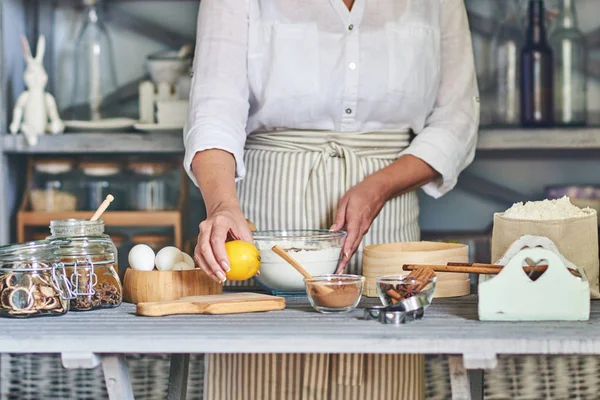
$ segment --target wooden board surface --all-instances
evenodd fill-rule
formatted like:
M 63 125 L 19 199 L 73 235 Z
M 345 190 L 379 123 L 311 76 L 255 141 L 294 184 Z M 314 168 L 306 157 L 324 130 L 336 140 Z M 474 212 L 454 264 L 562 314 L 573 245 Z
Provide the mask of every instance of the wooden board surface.
M 199 296 L 185 297 L 174 301 L 156 302 L 138 303 L 136 312 L 138 315 L 149 316 L 161 316 L 181 314 L 231 314 L 257 312 L 280 310 L 285 308 L 285 298 L 250 292 L 246 293 L 233 293 Z

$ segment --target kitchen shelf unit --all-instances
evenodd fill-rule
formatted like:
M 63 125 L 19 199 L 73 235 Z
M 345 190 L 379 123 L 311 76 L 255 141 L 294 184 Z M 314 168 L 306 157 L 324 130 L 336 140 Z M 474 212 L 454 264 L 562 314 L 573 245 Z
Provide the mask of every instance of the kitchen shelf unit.
M 184 153 L 183 138 L 182 132 L 154 133 L 146 133 L 124 132 L 122 133 L 67 133 L 60 135 L 44 135 L 37 146 L 33 147 L 28 146 L 22 135 L 6 135 L 0 136 L 2 151 L 6 154 L 82 154 L 105 153 L 143 153 L 180 154 Z M 600 150 L 600 127 L 536 129 L 506 128 L 490 128 L 482 127 L 479 133 L 479 138 L 477 149 L 480 153 L 505 151 L 542 150 Z
M 6 135 L 0 136 L 2 142 L 1 147 L 5 154 L 82 154 L 105 153 L 136 154 L 142 153 L 183 154 L 183 145 L 182 132 L 156 133 L 145 133 L 126 132 L 122 133 L 68 133 L 57 135 L 45 135 L 41 137 L 37 146 L 32 147 L 27 144 L 23 135 Z
M 187 210 L 187 194 L 188 186 L 185 172 L 180 168 L 181 182 L 179 193 L 179 198 L 175 209 L 161 210 L 138 210 L 110 211 L 110 207 L 101 217 L 106 226 L 126 228 L 136 227 L 146 227 L 167 228 L 172 229 L 174 245 L 182 250 L 184 245 L 183 231 L 184 216 Z M 28 163 L 25 194 L 22 199 L 16 219 L 17 230 L 16 234 L 18 242 L 31 241 L 35 228 L 48 228 L 52 220 L 77 219 L 90 219 L 95 211 L 35 211 L 31 209 L 29 184 L 33 177 L 33 172 L 36 156 L 27 156 Z

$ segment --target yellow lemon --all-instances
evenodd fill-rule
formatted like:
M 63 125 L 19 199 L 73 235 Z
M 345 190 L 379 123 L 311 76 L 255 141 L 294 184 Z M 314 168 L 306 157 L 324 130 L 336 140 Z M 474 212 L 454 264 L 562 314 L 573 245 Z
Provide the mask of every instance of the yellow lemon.
M 226 278 L 233 281 L 240 280 L 246 280 L 251 278 L 256 275 L 260 267 L 260 253 L 254 244 L 240 240 L 233 240 L 235 241 L 230 241 L 225 244 L 226 250 L 230 263 L 230 270 L 226 274 Z

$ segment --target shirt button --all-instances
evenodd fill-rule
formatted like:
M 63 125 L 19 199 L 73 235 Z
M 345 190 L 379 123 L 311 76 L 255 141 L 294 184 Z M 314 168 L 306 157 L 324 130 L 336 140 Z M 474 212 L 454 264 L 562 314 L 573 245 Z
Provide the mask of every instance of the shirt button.
M 347 108 L 345 111 L 346 114 L 350 114 L 352 113 L 352 109 L 351 108 Z
M 352 24 L 351 23 L 348 27 L 348 30 L 352 31 L 354 29 L 354 25 Z
M 355 70 L 357 66 L 356 63 L 352 62 L 349 64 L 349 68 L 352 70 Z

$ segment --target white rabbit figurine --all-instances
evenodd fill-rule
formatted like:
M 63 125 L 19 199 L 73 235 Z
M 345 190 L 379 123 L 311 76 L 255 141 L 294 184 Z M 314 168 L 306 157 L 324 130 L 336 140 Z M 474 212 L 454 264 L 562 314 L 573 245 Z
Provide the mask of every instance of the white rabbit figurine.
M 10 126 L 10 132 L 15 134 L 20 131 L 24 134 L 26 139 L 30 146 L 35 146 L 38 142 L 38 137 L 46 132 L 57 134 L 64 132 L 64 125 L 59 116 L 55 100 L 53 96 L 45 91 L 48 77 L 43 65 L 43 59 L 45 51 L 45 36 L 40 36 L 37 43 L 36 58 L 32 56 L 29 44 L 25 37 L 21 35 L 21 40 L 24 54 L 27 64 L 24 74 L 24 81 L 28 90 L 24 91 L 18 98 L 14 109 L 13 120 Z

